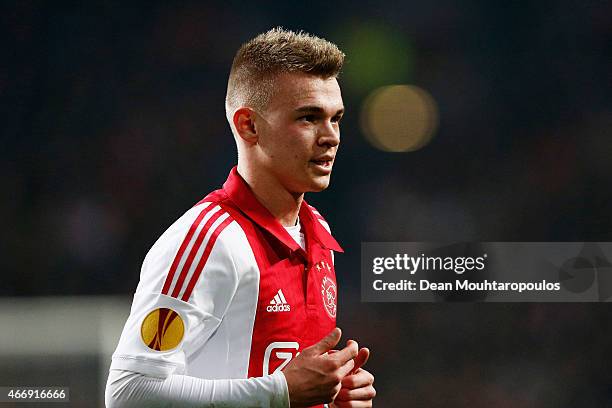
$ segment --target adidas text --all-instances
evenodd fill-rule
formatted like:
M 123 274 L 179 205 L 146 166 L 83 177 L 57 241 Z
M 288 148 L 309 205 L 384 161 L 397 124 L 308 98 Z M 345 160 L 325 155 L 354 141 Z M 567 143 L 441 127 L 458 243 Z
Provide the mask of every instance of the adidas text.
M 289 312 L 290 310 L 290 305 L 286 304 L 277 304 L 273 305 L 268 305 L 266 309 L 269 312 Z

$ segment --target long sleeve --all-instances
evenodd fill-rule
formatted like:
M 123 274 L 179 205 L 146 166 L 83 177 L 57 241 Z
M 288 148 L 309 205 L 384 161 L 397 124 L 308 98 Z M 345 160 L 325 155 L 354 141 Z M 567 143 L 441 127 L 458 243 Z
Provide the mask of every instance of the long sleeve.
M 125 370 L 110 370 L 106 388 L 105 399 L 107 408 L 170 407 L 250 407 L 289 408 L 288 389 L 284 375 L 281 371 L 262 377 L 243 379 L 222 379 L 212 380 L 183 375 L 172 374 L 164 378 L 159 378 Z

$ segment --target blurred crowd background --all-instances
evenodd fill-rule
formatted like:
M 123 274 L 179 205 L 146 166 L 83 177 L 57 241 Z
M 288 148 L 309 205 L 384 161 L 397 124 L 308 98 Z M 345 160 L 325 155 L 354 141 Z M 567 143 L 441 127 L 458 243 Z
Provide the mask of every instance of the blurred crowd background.
M 3 60 L 0 64 L 1 176 L 0 293 L 3 298 L 72 295 L 131 295 L 136 287 L 142 258 L 159 235 L 188 208 L 223 183 L 236 158 L 234 142 L 223 113 L 226 82 L 233 55 L 242 42 L 275 26 L 311 32 L 337 43 L 348 56 L 340 81 L 347 111 L 342 124 L 342 141 L 329 190 L 306 198 L 324 214 L 346 252 L 336 258 L 340 291 L 339 324 L 346 334 L 373 349 L 369 367 L 376 377 L 378 407 L 604 407 L 612 403 L 612 380 L 606 362 L 611 360 L 612 312 L 607 304 L 372 304 L 359 301 L 360 242 L 365 241 L 612 241 L 612 154 L 612 3 L 603 1 L 479 2 L 436 1 L 374 2 L 359 0 L 348 2 L 311 1 L 307 3 L 205 2 L 2 2 L 0 8 Z M 426 124 L 425 141 L 416 148 L 390 152 L 368 134 L 366 101 L 383 86 L 404 85 L 426 97 L 427 109 L 407 112 Z M 84 373 L 92 366 L 81 362 Z

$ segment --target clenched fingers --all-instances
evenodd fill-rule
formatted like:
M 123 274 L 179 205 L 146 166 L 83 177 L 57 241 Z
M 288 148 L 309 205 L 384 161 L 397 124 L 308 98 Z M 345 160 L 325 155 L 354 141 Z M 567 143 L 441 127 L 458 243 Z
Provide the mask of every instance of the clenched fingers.
M 329 358 L 338 362 L 343 365 L 350 360 L 352 360 L 357 356 L 358 352 L 358 346 L 357 342 L 348 339 L 347 344 L 344 348 L 333 353 L 328 354 Z
M 374 376 L 366 370 L 360 368 L 353 374 L 347 376 L 343 378 L 342 383 L 342 388 L 354 389 L 358 388 L 365 387 L 374 383 Z
M 355 368 L 352 370 L 355 372 L 361 367 L 365 365 L 368 360 L 370 353 L 369 349 L 364 347 L 364 348 L 359 349 L 358 353 L 354 360 L 355 362 Z
M 371 400 L 375 397 L 376 393 L 374 386 L 370 385 L 362 388 L 352 389 L 342 388 L 336 397 L 336 402 L 343 401 L 366 401 Z

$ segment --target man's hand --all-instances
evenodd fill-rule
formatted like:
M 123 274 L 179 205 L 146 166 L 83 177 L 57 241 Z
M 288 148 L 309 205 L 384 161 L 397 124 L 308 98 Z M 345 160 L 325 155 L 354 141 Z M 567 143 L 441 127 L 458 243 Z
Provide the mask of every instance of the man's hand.
M 375 396 L 376 392 L 373 386 L 374 376 L 367 371 L 361 368 L 367 361 L 369 357 L 369 349 L 365 348 L 361 348 L 354 360 L 355 366 L 351 372 L 341 381 L 342 387 L 332 404 L 330 404 L 330 408 L 368 408 L 372 407 L 372 400 Z
M 290 406 L 294 408 L 305 407 L 332 402 L 342 388 L 341 382 L 355 367 L 355 359 L 358 355 L 358 346 L 356 342 L 351 340 L 347 341 L 346 347 L 333 353 L 327 353 L 340 341 L 341 333 L 340 328 L 335 328 L 325 337 L 313 346 L 306 348 L 282 370 L 287 382 L 290 400 Z

